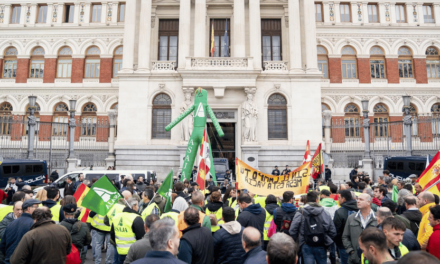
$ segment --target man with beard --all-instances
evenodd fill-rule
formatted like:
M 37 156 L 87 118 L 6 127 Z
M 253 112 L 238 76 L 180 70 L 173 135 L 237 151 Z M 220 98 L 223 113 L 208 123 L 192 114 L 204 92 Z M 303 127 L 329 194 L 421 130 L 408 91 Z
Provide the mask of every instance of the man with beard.
M 377 228 L 373 227 L 369 227 L 361 232 L 359 239 L 359 246 L 362 251 L 364 256 L 369 262 L 369 264 L 393 264 L 397 263 L 390 254 L 388 250 L 386 236 L 382 231 Z

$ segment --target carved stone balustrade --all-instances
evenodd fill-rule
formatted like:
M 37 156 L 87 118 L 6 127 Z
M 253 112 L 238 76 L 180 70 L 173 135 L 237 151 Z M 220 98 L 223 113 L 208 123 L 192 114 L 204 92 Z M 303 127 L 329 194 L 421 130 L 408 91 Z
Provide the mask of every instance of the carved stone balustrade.
M 187 57 L 186 66 L 186 70 L 224 70 L 222 71 L 229 70 L 253 70 L 253 58 L 239 57 Z
M 288 62 L 284 61 L 264 61 L 263 64 L 264 71 L 277 72 L 287 72 L 288 70 Z
M 152 71 L 162 72 L 165 71 L 175 71 L 176 65 L 176 61 L 152 61 Z

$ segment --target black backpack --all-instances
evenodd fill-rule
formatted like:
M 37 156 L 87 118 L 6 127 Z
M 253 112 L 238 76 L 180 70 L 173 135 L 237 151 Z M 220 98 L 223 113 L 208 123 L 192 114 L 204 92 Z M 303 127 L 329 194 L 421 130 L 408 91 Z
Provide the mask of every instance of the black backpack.
M 302 211 L 304 218 L 304 236 L 305 242 L 308 246 L 315 247 L 325 247 L 325 231 L 323 226 L 321 222 L 318 215 L 310 215 L 306 212 L 303 212 L 306 210 L 302 210 Z
M 296 211 L 292 213 L 288 213 L 284 212 L 281 208 L 276 208 L 274 211 L 274 221 L 276 218 L 277 214 L 276 210 L 279 209 L 284 213 L 282 219 L 281 218 L 281 223 L 280 230 L 276 230 L 279 232 L 282 232 L 289 235 L 289 230 L 294 217 L 297 211 Z

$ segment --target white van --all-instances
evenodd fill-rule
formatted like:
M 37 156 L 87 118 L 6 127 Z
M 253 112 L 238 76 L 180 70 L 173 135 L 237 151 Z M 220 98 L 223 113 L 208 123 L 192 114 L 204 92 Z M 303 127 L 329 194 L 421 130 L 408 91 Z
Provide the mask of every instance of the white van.
M 72 177 L 73 181 L 77 181 L 80 174 L 84 174 L 84 179 L 89 180 L 91 183 L 94 178 L 99 179 L 105 175 L 111 180 L 115 180 L 115 182 L 120 182 L 120 177 L 123 175 L 131 175 L 136 183 L 138 177 L 143 177 L 145 183 L 156 178 L 156 172 L 151 170 L 86 170 L 84 171 L 73 171 L 63 175 L 56 180 L 53 184 L 54 185 L 59 188 L 61 197 L 64 197 L 64 188 L 67 177 Z M 33 190 L 34 196 L 40 190 L 45 187 L 40 187 Z

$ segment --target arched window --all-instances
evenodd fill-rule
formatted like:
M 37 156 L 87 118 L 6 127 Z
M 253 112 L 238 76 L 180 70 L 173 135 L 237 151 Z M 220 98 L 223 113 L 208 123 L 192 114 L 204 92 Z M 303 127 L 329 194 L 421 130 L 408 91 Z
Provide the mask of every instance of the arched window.
M 317 48 L 318 60 L 318 65 L 319 69 L 322 73 L 323 74 L 323 78 L 328 79 L 328 53 L 325 47 L 321 46 L 318 46 Z
M 100 50 L 98 47 L 94 46 L 88 49 L 86 53 L 85 66 L 85 78 L 99 78 L 100 68 Z
M 38 103 L 36 103 L 35 108 L 34 115 L 36 119 L 37 122 L 35 128 L 35 132 L 36 136 L 39 132 L 40 118 L 40 113 L 41 109 Z M 30 111 L 31 109 L 29 105 L 30 104 L 27 104 L 25 110 L 26 108 L 26 119 L 25 117 L 26 124 L 26 128 L 24 132 L 23 130 L 23 135 L 28 135 L 29 133 L 28 116 L 30 115 Z
M 44 64 L 45 60 L 44 58 L 45 52 L 43 48 L 39 47 L 36 47 L 32 52 L 30 62 L 30 73 L 29 77 L 32 78 L 43 78 L 44 72 Z
M 123 47 L 121 46 L 117 48 L 116 48 L 114 53 L 113 64 L 113 78 L 116 78 L 118 74 L 118 70 L 119 72 L 122 68 L 123 52 Z
M 375 137 L 386 137 L 388 136 L 388 132 L 389 112 L 387 106 L 381 103 L 378 104 L 377 103 L 373 109 L 374 115 L 374 125 Z
M 435 47 L 429 47 L 426 51 L 427 59 L 426 57 L 427 71 L 427 77 L 430 78 L 440 78 L 440 59 L 438 49 Z
M 53 120 L 53 126 L 52 135 L 55 136 L 65 136 L 67 135 L 68 127 L 68 117 L 69 119 L 68 110 L 68 106 L 64 102 L 60 102 L 54 107 Z
M 357 65 L 356 54 L 355 50 L 351 47 L 349 46 L 345 46 L 342 50 L 342 75 L 343 79 L 357 79 Z
M 16 77 L 17 65 L 17 58 L 18 52 L 16 48 L 14 47 L 9 47 L 11 48 L 6 49 L 5 53 L 3 71 L 3 78 L 14 78 Z
M 413 78 L 413 61 L 412 54 L 411 50 L 407 47 L 401 47 L 398 52 L 399 76 L 401 78 Z
M 59 50 L 58 55 L 58 61 L 57 74 L 57 78 L 70 78 L 71 76 L 72 62 L 72 51 L 70 47 L 63 47 Z
M 376 46 L 371 48 L 370 53 L 370 60 L 371 78 L 374 79 L 385 79 L 386 77 L 385 62 L 385 56 L 384 52 L 381 47 Z
M 82 108 L 81 119 L 81 136 L 96 136 L 97 124 L 97 117 L 96 115 L 97 109 L 96 105 L 90 102 L 85 104 Z
M 8 102 L 4 102 L 0 104 L 0 135 L 10 135 L 11 133 L 12 116 L 11 116 L 13 109 L 12 105 Z
M 272 94 L 268 100 L 268 139 L 271 140 L 287 139 L 287 100 L 283 95 L 279 94 Z
M 153 100 L 152 136 L 153 139 L 171 139 L 171 133 L 166 131 L 165 132 L 165 128 L 171 121 L 171 104 L 172 102 L 170 97 L 166 93 L 161 93 L 156 96 Z
M 345 133 L 345 137 L 359 137 L 361 136 L 360 117 L 360 111 L 358 106 L 352 103 L 349 103 L 344 109 L 345 114 L 344 119 Z

